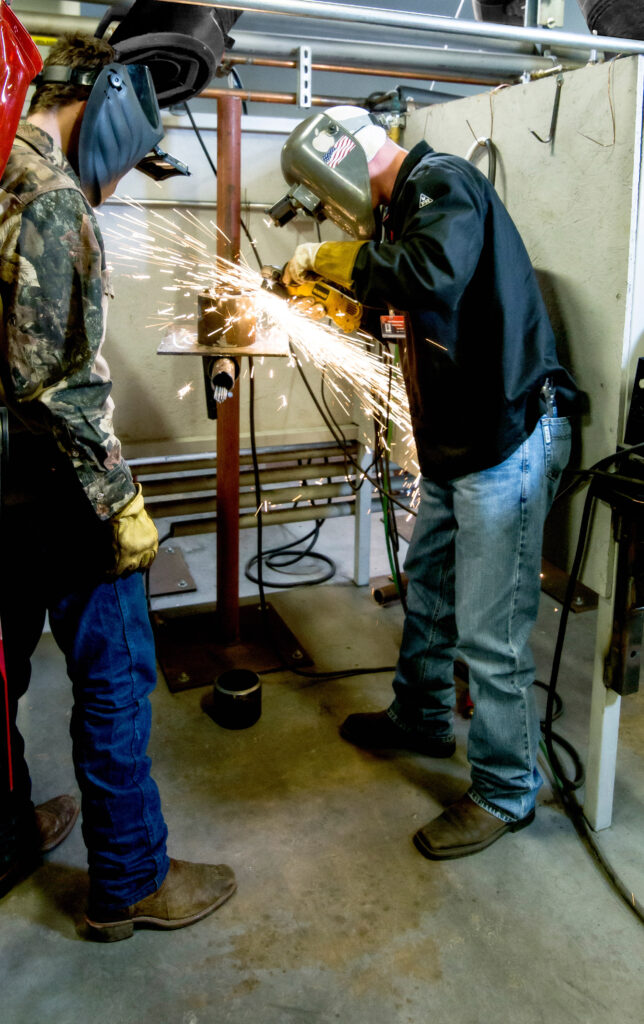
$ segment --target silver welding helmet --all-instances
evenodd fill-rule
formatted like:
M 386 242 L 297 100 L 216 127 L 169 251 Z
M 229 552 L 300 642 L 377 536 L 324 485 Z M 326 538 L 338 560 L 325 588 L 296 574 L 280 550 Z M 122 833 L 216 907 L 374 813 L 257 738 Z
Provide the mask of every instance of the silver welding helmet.
M 100 69 L 88 99 L 80 131 L 78 159 L 81 185 L 91 204 L 96 207 L 113 191 L 121 177 L 135 166 L 159 143 L 163 136 L 160 111 L 149 69 L 144 65 L 125 65 L 113 62 Z
M 291 134 L 283 146 L 281 157 L 282 173 L 292 187 L 284 198 L 269 212 L 276 223 L 285 224 L 299 206 L 318 219 L 328 218 L 349 234 L 358 239 L 373 237 L 376 230 L 368 165 L 387 139 L 385 130 L 366 109 L 353 106 L 336 106 L 305 120 Z

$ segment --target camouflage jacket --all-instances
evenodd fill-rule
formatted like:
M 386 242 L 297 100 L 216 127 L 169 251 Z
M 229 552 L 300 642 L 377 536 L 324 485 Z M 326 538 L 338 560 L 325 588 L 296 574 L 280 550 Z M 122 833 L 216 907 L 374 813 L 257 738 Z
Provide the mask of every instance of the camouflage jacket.
M 95 215 L 70 164 L 49 135 L 30 123 L 22 121 L 0 184 L 0 380 L 2 401 L 30 432 L 52 434 L 59 448 L 69 457 L 81 484 L 98 517 L 105 520 L 124 507 L 136 491 L 113 426 L 110 372 L 101 354 L 109 286 L 103 243 Z

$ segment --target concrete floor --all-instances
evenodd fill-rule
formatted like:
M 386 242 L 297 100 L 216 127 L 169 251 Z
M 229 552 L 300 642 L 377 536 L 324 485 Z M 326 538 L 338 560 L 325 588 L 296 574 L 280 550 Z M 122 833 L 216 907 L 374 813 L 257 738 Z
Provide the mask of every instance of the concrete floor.
M 7 1024 L 69 1024 L 100 1020 L 116 1024 L 333 1024 L 542 1024 L 641 1023 L 644 1003 L 644 928 L 609 887 L 545 783 L 534 826 L 473 857 L 438 865 L 423 859 L 411 844 L 411 834 L 467 788 L 466 719 L 457 719 L 458 753 L 446 763 L 414 755 L 379 757 L 358 750 L 338 738 L 337 726 L 349 712 L 387 706 L 391 672 L 320 682 L 282 672 L 263 677 L 263 713 L 255 727 L 234 733 L 220 728 L 201 710 L 202 688 L 171 695 L 161 676 L 153 698 L 154 724 L 150 751 L 169 827 L 171 854 L 185 859 L 227 862 L 237 873 L 239 888 L 233 899 L 205 921 L 175 933 L 137 932 L 131 940 L 106 946 L 83 941 L 81 922 L 86 891 L 85 852 L 79 827 L 33 875 L 2 900 L 0 938 L 1 1020 Z M 279 593 L 270 599 L 322 668 L 393 665 L 401 637 L 401 607 L 378 608 L 367 589 L 351 585 L 352 522 L 341 520 L 326 523 L 317 548 L 337 559 L 340 572 L 329 585 Z M 33 682 L 21 711 L 37 802 L 63 791 L 76 792 L 68 733 L 70 689 L 60 654 L 46 634 L 35 657 Z M 644 900 L 643 833 L 644 774 L 642 697 L 624 699 L 613 826 L 598 837 L 615 867 L 640 900 Z M 566 713 L 556 727 L 585 754 L 595 613 L 571 615 L 560 686 Z M 198 537 L 181 542 L 200 589 L 182 601 L 208 600 L 214 538 Z M 556 603 L 544 596 L 534 639 L 539 677 L 547 679 L 558 616 Z M 378 528 L 374 529 L 373 574 L 387 571 Z M 242 537 L 244 551 L 253 543 L 248 532 Z

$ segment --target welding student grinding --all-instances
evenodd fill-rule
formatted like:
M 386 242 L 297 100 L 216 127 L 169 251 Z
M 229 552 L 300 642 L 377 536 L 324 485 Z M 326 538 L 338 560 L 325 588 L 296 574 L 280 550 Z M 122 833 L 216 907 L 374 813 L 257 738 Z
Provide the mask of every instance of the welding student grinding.
M 166 847 L 167 831 L 147 753 L 151 713 L 148 695 L 156 683 L 156 659 L 141 571 L 154 560 L 158 536 L 113 432 L 110 374 L 101 353 L 109 288 L 103 244 L 93 209 L 112 193 L 119 179 L 157 145 L 163 135 L 158 104 L 148 67 L 118 64 L 108 43 L 82 35 L 62 37 L 51 49 L 25 120 L 21 122 L 0 186 L 0 296 L 2 304 L 0 395 L 9 412 L 9 459 L 2 481 L 4 503 L 1 530 L 0 618 L 4 636 L 7 682 L 0 731 L 0 896 L 4 894 L 70 833 L 79 811 L 75 799 L 64 795 L 34 809 L 23 741 L 16 725 L 17 704 L 29 684 L 30 663 L 48 611 L 52 633 L 65 658 L 74 693 L 71 726 L 74 766 L 81 794 L 82 826 L 89 866 L 88 937 L 109 941 L 130 937 L 135 927 L 176 928 L 192 924 L 220 906 L 236 890 L 233 872 L 224 865 L 204 865 L 169 859 Z
M 292 189 L 282 202 L 331 219 L 356 240 L 300 244 L 284 270 L 285 283 L 295 283 L 311 272 L 350 291 L 366 307 L 370 333 L 388 339 L 389 314 L 404 314 L 404 335 L 398 339 L 421 474 L 419 509 L 405 565 L 408 576 L 407 610 L 390 706 L 383 710 L 351 714 L 340 727 L 342 737 L 362 748 L 411 750 L 437 759 L 453 755 L 454 660 L 457 653 L 467 663 L 474 710 L 467 741 L 472 783 L 466 793 L 413 837 L 418 850 L 430 859 L 458 858 L 485 849 L 507 832 L 515 832 L 532 823 L 541 779 L 536 765 L 540 727 L 534 696 L 534 665 L 528 642 L 539 605 L 542 536 L 545 518 L 569 455 L 571 431 L 567 414 L 575 407 L 576 385 L 559 362 L 552 330 L 533 269 L 517 229 L 488 179 L 466 159 L 436 152 L 423 140 L 408 152 L 391 140 L 373 116 L 359 107 L 338 106 L 308 118 L 291 133 L 282 150 L 282 170 Z

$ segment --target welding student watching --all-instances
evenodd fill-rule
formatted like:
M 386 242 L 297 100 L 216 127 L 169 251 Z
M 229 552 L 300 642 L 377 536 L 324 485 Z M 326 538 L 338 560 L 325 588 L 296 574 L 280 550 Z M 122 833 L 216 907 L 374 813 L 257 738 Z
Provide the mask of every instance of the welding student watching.
M 79 811 L 74 798 L 62 796 L 34 809 L 23 741 L 16 725 L 17 704 L 30 682 L 30 663 L 48 611 L 52 634 L 65 656 L 73 691 L 72 734 L 74 767 L 81 794 L 83 835 L 87 847 L 90 883 L 88 936 L 108 942 L 129 937 L 135 927 L 177 928 L 194 923 L 221 905 L 236 889 L 231 868 L 168 859 L 167 831 L 146 751 L 150 729 L 149 694 L 156 684 L 156 659 L 141 570 L 150 565 L 158 549 L 157 532 L 122 454 L 112 421 L 111 380 L 102 353 L 109 284 L 102 238 L 93 209 L 163 136 L 157 99 L 147 67 L 119 65 L 106 41 L 80 36 L 62 37 L 51 49 L 25 121 L 21 122 L 0 186 L 0 294 L 3 312 L 0 339 L 0 395 L 10 412 L 9 455 L 0 538 L 0 616 L 4 634 L 8 685 L 0 730 L 0 896 L 4 894 L 70 833 Z
M 387 338 L 387 314 L 404 312 L 405 336 L 398 339 L 422 478 L 419 510 L 405 565 L 408 578 L 407 609 L 391 704 L 386 710 L 352 714 L 341 725 L 341 736 L 362 748 L 410 750 L 441 759 L 454 754 L 453 706 L 455 701 L 453 666 L 456 653 L 467 663 L 474 710 L 467 741 L 472 784 L 465 794 L 413 837 L 417 848 L 430 859 L 458 858 L 485 849 L 505 833 L 531 824 L 541 780 L 536 764 L 540 727 L 533 693 L 534 669 L 529 640 L 539 605 L 542 536 L 545 518 L 569 455 L 571 428 L 565 413 L 573 404 L 577 388 L 558 360 L 554 338 L 532 266 L 515 225 L 486 177 L 467 160 L 434 151 L 423 141 L 408 152 L 393 142 L 364 109 L 342 105 L 311 117 L 296 128 L 283 147 L 282 164 L 292 205 L 301 205 L 316 216 L 325 214 L 357 239 L 300 245 L 287 265 L 283 279 L 297 281 L 310 271 L 347 289 L 382 322 L 382 336 Z M 382 241 L 372 211 L 384 209 Z

